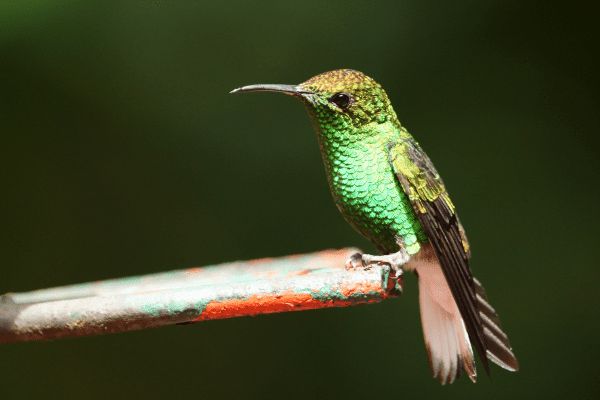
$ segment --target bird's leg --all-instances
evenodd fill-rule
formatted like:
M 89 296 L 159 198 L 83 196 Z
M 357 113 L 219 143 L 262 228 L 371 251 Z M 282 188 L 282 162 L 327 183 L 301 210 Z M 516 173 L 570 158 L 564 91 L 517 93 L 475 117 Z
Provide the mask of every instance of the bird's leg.
M 351 256 L 346 262 L 346 269 L 368 268 L 373 264 L 385 264 L 389 265 L 393 272 L 395 278 L 399 278 L 403 272 L 402 267 L 410 258 L 410 257 L 403 248 L 397 252 L 385 255 L 375 255 L 356 253 Z

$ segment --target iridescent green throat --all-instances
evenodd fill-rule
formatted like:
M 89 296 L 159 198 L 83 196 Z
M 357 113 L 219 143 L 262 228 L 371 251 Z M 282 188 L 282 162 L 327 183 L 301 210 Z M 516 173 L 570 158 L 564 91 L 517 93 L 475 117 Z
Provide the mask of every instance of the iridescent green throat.
M 390 160 L 390 145 L 394 144 L 395 157 L 407 151 L 406 141 L 412 141 L 410 134 L 402 128 L 383 88 L 371 78 L 357 71 L 344 69 L 327 72 L 316 76 L 299 85 L 264 84 L 244 86 L 233 92 L 264 91 L 284 93 L 301 99 L 308 109 L 315 125 L 328 179 L 335 203 L 347 221 L 364 236 L 374 243 L 381 252 L 388 253 L 396 252 L 402 247 L 410 254 L 416 254 L 427 239 L 408 198 L 401 187 Z
M 344 217 L 353 227 L 374 244 L 383 254 L 398 251 L 401 242 L 409 254 L 416 254 L 420 249 L 419 243 L 428 241 L 407 197 L 400 187 L 391 166 L 387 152 L 388 144 L 411 136 L 399 124 L 394 114 L 383 123 L 372 122 L 356 126 L 332 120 L 309 105 L 309 111 L 315 123 L 321 151 L 331 192 L 336 205 Z

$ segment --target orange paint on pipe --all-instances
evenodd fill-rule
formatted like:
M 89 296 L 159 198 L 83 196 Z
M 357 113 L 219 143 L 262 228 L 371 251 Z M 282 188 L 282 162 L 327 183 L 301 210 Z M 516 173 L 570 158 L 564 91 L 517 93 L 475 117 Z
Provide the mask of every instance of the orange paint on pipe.
M 320 299 L 308 293 L 283 292 L 285 293 L 255 295 L 242 299 L 232 299 L 210 302 L 195 321 L 200 321 L 222 319 L 244 316 L 252 316 L 262 314 L 296 311 L 334 307 L 340 307 L 379 302 L 389 296 L 378 284 L 365 284 L 361 283 L 340 288 L 339 292 L 343 295 L 345 299 L 332 298 L 328 299 Z M 362 294 L 366 297 L 351 297 Z

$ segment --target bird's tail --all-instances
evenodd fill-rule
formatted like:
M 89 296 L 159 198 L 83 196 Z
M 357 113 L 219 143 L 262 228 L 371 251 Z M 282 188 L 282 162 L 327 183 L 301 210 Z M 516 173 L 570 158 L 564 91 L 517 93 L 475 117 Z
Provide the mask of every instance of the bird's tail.
M 427 261 L 423 260 L 418 262 L 416 266 L 416 271 L 419 277 L 419 296 L 421 319 L 425 343 L 433 376 L 443 384 L 452 383 L 459 374 L 462 369 L 474 383 L 476 379 L 476 371 L 473 353 L 467 332 L 460 313 L 438 262 L 433 260 Z
M 478 280 L 474 277 L 474 282 L 475 286 L 478 309 L 482 323 L 485 340 L 486 350 L 486 356 L 488 360 L 509 371 L 516 371 L 520 368 L 518 362 L 512 350 L 508 337 L 501 327 L 499 318 L 493 307 L 489 303 L 484 288 Z
M 419 278 L 419 294 L 421 319 L 425 343 L 434 377 L 439 379 L 442 384 L 451 383 L 460 374 L 461 368 L 474 383 L 476 379 L 476 371 L 472 347 L 461 315 L 437 258 L 432 250 L 423 252 L 423 256 L 412 260 L 410 266 L 416 270 Z M 512 371 L 518 370 L 518 362 L 513 353 L 507 336 L 502 330 L 498 316 L 489 303 L 482 285 L 478 280 L 474 279 L 477 301 L 477 305 L 481 321 L 486 350 L 486 358 L 503 368 Z

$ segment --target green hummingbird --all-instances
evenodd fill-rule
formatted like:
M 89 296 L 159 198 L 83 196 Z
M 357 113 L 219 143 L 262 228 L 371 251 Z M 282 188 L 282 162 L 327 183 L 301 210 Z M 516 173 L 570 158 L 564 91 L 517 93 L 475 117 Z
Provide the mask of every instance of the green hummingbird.
M 298 85 L 268 84 L 249 85 L 235 89 L 231 93 L 264 91 L 288 94 L 302 100 L 314 122 L 330 188 L 336 205 L 348 223 L 375 245 L 381 255 L 355 254 L 346 262 L 347 268 L 359 268 L 375 263 L 388 264 L 398 277 L 404 271 L 415 271 L 418 277 L 421 320 L 425 343 L 433 376 L 443 384 L 453 382 L 462 369 L 472 381 L 477 380 L 472 342 L 485 369 L 489 373 L 488 360 L 509 371 L 518 371 L 518 363 L 496 312 L 489 303 L 481 283 L 472 275 L 469 264 L 470 250 L 466 236 L 444 184 L 429 158 L 417 142 L 400 123 L 384 89 L 373 79 L 356 70 L 342 69 L 320 74 Z

